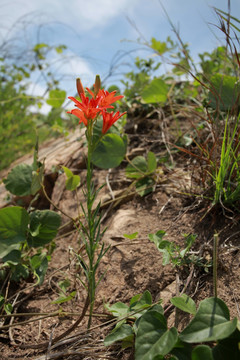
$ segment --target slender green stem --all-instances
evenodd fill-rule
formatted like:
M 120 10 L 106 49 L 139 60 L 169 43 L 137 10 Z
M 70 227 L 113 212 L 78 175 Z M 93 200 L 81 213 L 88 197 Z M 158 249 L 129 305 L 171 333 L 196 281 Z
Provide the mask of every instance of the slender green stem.
M 87 225 L 82 227 L 83 234 L 83 239 L 87 256 L 87 261 L 80 257 L 80 262 L 82 263 L 86 278 L 86 288 L 88 292 L 89 304 L 89 311 L 88 330 L 91 326 L 97 286 L 101 278 L 97 281 L 96 277 L 97 269 L 102 258 L 108 249 L 104 249 L 104 244 L 102 244 L 99 254 L 96 253 L 100 241 L 103 233 L 100 230 L 101 218 L 99 214 L 100 204 L 99 204 L 94 208 L 94 201 L 99 190 L 95 190 L 93 179 L 93 173 L 92 156 L 98 142 L 93 136 L 93 129 L 96 119 L 89 121 L 87 127 L 86 134 L 88 145 L 87 168 L 86 188 L 85 195 L 87 209 L 82 208 L 87 224 Z
M 88 242 L 89 240 L 88 253 L 89 266 L 88 275 L 88 289 L 89 303 L 90 307 L 89 312 L 88 328 L 92 327 L 91 326 L 92 317 L 95 298 L 96 285 L 94 267 L 95 242 L 94 216 L 92 211 L 94 196 L 94 186 L 92 180 L 92 163 L 93 141 L 93 125 L 90 121 L 87 131 L 88 143 L 88 148 L 87 171 L 87 212 L 88 220 L 87 218 L 88 224 Z

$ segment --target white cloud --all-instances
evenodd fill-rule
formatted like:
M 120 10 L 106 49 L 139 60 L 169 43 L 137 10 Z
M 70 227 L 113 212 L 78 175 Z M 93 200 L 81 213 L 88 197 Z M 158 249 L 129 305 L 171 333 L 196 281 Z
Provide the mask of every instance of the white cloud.
M 81 57 L 77 56 L 68 49 L 65 54 L 61 59 L 61 62 L 57 57 L 55 63 L 55 59 L 51 59 L 51 71 L 54 75 L 55 78 L 59 80 L 60 84 L 60 88 L 64 89 L 69 95 L 73 96 L 76 91 L 76 78 L 80 77 L 84 86 L 91 86 L 95 79 L 95 74 L 91 68 L 90 63 L 85 59 Z
M 13 1 L 10 1 L 0 5 L 1 15 L 1 31 L 8 29 L 21 17 L 28 14 L 35 13 L 36 20 L 41 13 L 44 16 L 46 21 L 58 21 L 72 26 L 76 31 L 83 30 L 85 31 L 95 29 L 99 29 L 99 27 L 106 27 L 107 23 L 120 15 L 124 16 L 124 14 L 133 9 L 140 0 L 117 0 L 119 1 L 111 0 L 73 0 L 69 1 L 63 0 L 30 0 L 17 0 Z
M 60 88 L 65 90 L 67 92 L 67 96 L 74 96 L 76 92 L 76 78 L 80 77 L 83 83 L 84 87 L 90 86 L 94 83 L 95 75 L 91 69 L 87 61 L 81 58 L 76 56 L 68 51 L 67 55 L 64 59 L 56 68 L 55 65 L 54 59 L 51 59 L 51 70 L 56 78 L 60 77 Z M 37 96 L 47 98 L 46 93 L 46 85 L 39 83 L 32 79 L 32 83 L 28 87 L 27 94 L 31 96 Z M 37 105 L 31 106 L 29 111 L 35 112 L 39 111 L 44 114 L 46 114 L 51 110 L 51 106 L 50 106 L 44 102 L 43 106 L 39 109 Z
M 74 18 L 76 19 L 78 18 L 80 22 L 76 26 L 86 30 L 87 29 L 91 29 L 101 27 L 106 27 L 107 23 L 120 15 L 124 16 L 124 14 L 131 8 L 135 6 L 138 0 L 117 0 L 119 1 L 107 0 L 74 0 L 73 2 L 72 9 L 74 9 Z
M 68 50 L 67 56 L 63 58 L 57 70 L 66 77 L 68 78 L 72 78 L 81 77 L 84 79 L 89 80 L 94 77 L 94 75 L 88 62 L 84 59 L 73 54 L 69 51 Z

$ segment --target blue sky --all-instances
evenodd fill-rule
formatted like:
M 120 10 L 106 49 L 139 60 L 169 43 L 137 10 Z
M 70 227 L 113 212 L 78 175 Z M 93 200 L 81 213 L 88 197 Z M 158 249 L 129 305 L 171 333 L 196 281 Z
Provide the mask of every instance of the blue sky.
M 0 28 L 0 42 L 17 34 L 23 47 L 39 42 L 46 42 L 51 45 L 65 44 L 68 48 L 62 63 L 53 63 L 53 70 L 64 75 L 62 79 L 63 88 L 72 96 L 75 91 L 75 78 L 80 76 L 85 86 L 89 86 L 94 82 L 95 74 L 99 74 L 103 79 L 107 74 L 115 53 L 122 54 L 138 48 L 136 41 L 139 35 L 132 23 L 134 23 L 144 37 L 148 40 L 154 37 L 159 40 L 164 41 L 169 34 L 175 41 L 175 36 L 158 0 L 14 0 L 0 0 L 1 23 Z M 161 0 L 173 23 L 178 28 L 183 41 L 189 43 L 192 56 L 197 60 L 197 54 L 206 51 L 210 51 L 224 40 L 222 34 L 210 23 L 217 24 L 217 19 L 212 7 L 215 6 L 227 12 L 227 0 Z M 132 64 L 136 55 L 145 56 L 150 55 L 139 49 L 138 53 L 133 52 L 122 59 L 125 63 Z M 231 0 L 232 15 L 240 18 L 240 0 Z M 120 68 L 117 74 L 108 80 L 108 84 L 119 81 L 123 68 Z M 41 84 L 35 84 L 35 92 L 41 92 Z M 23 22 L 25 23 L 25 31 L 21 31 Z M 214 37 L 213 31 L 219 38 Z

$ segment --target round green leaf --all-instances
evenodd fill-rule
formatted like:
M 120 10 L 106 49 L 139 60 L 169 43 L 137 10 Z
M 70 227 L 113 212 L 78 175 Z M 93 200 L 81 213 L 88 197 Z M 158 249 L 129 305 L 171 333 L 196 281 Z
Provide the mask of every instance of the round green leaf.
M 103 134 L 102 133 L 103 121 L 102 119 L 98 119 L 96 123 L 94 124 L 93 131 L 93 143 L 94 143 L 98 142 L 100 138 L 101 138 Z M 108 134 L 113 134 L 120 135 L 120 133 L 117 127 L 116 127 L 114 123 L 108 130 L 105 136 Z
M 165 82 L 165 81 L 160 78 L 155 78 L 157 79 L 152 80 L 152 82 L 143 89 L 142 94 L 142 98 L 145 103 L 165 103 L 167 99 L 168 90 L 168 86 Z
M 66 189 L 72 191 L 76 190 L 77 188 L 80 184 L 80 179 L 79 175 L 74 175 L 70 177 L 66 180 Z
M 64 90 L 60 90 L 56 89 L 55 90 L 51 90 L 49 93 L 49 97 L 46 102 L 51 106 L 54 107 L 60 107 L 63 103 L 65 100 L 66 96 L 66 92 Z
M 115 342 L 120 341 L 122 341 L 130 337 L 133 337 L 133 330 L 131 326 L 127 324 L 123 324 L 118 328 L 114 329 L 104 340 L 104 344 L 105 346 L 109 346 Z
M 195 347 L 192 353 L 192 360 L 213 360 L 213 358 L 212 351 L 210 347 L 205 345 L 200 345 L 196 347 Z
M 57 233 L 59 227 L 61 223 L 61 219 L 60 215 L 53 211 L 49 210 L 37 210 L 30 214 L 30 234 L 28 241 L 29 246 L 36 247 L 44 246 L 53 240 Z
M 214 360 L 224 360 L 228 359 L 235 360 L 239 360 L 240 358 L 240 330 L 236 329 L 233 334 L 232 333 L 229 337 L 222 340 L 218 341 L 217 345 L 214 347 L 212 351 Z
M 110 312 L 116 317 L 123 317 L 127 316 L 127 315 L 129 311 L 129 307 L 125 304 L 121 302 L 117 302 L 111 306 L 109 304 L 105 304 L 105 308 Z
M 211 77 L 211 81 L 212 91 L 209 92 L 209 96 L 210 106 L 215 109 L 219 106 L 220 109 L 225 111 L 232 107 L 236 102 L 238 98 L 238 103 L 239 105 L 239 101 L 238 97 L 240 88 L 238 81 L 238 78 L 233 76 L 224 75 L 217 73 Z
M 194 315 L 196 314 L 196 307 L 195 303 L 190 297 L 185 294 L 182 294 L 182 295 L 178 297 L 174 297 L 170 300 L 172 304 L 183 311 L 187 312 Z
M 187 327 L 183 331 L 179 336 L 181 340 L 190 343 L 194 343 L 210 341 L 214 341 L 226 338 L 233 333 L 236 328 L 237 324 L 237 319 L 230 321 L 229 311 L 225 303 L 220 299 L 212 297 L 206 299 L 201 302 L 198 310 L 195 316 Z
M 11 252 L 6 255 L 6 256 L 2 258 L 3 263 L 7 263 L 9 264 L 16 265 L 20 263 L 21 261 L 21 251 L 17 250 L 12 250 Z
M 100 140 L 94 151 L 92 157 L 92 163 L 100 168 L 107 169 L 116 167 L 121 163 L 124 158 L 126 151 L 126 146 L 123 139 L 118 135 L 116 134 L 107 134 Z
M 135 346 L 135 360 L 152 360 L 158 355 L 164 355 L 168 354 L 177 342 L 178 334 L 176 329 L 174 328 L 167 330 L 166 318 L 162 314 L 155 311 L 148 311 L 140 318 L 139 325 L 136 337 Z
M 6 189 L 13 194 L 18 196 L 22 196 L 31 195 L 32 175 L 33 170 L 31 165 L 23 164 L 19 164 L 11 170 L 4 182 Z
M 0 257 L 3 258 L 13 250 L 18 250 L 21 243 L 22 242 L 26 241 L 26 234 L 28 229 L 29 217 L 28 213 L 24 208 L 15 206 L 16 207 L 11 207 L 0 209 Z
M 126 170 L 126 176 L 129 178 L 139 178 L 146 174 L 148 171 L 148 165 L 146 159 L 142 156 L 138 156 L 131 160 L 131 163 L 127 165 Z

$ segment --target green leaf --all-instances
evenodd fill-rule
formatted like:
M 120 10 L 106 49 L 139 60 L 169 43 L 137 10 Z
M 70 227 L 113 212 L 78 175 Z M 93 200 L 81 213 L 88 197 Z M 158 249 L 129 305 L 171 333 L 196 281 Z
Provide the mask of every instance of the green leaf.
M 53 211 L 49 210 L 36 210 L 30 214 L 30 230 L 31 234 L 29 237 L 28 242 L 29 246 L 34 247 L 44 246 L 53 240 L 57 233 L 59 227 L 61 223 L 61 219 L 60 215 Z
M 192 356 L 191 360 L 214 360 L 212 353 L 212 351 L 210 347 L 205 345 L 199 345 L 193 349 Z
M 13 194 L 19 196 L 24 196 L 29 195 L 31 194 L 32 178 L 32 174 L 33 170 L 31 165 L 23 164 L 19 164 L 11 170 L 6 179 L 4 180 L 3 181 L 7 190 Z
M 6 314 L 10 315 L 12 313 L 13 309 L 13 308 L 12 304 L 9 303 L 4 305 L 4 309 L 6 313 Z
M 0 209 L 0 257 L 3 258 L 13 250 L 18 250 L 22 242 L 26 241 L 26 234 L 28 229 L 29 217 L 27 211 L 23 208 L 15 206 L 16 207 L 11 207 Z
M 100 168 L 107 169 L 117 167 L 121 163 L 124 158 L 126 151 L 126 145 L 124 141 L 119 135 L 115 134 L 107 134 L 100 140 L 95 149 L 92 155 L 92 163 Z
M 31 256 L 30 263 L 34 274 L 37 278 L 37 283 L 38 285 L 42 285 L 46 272 L 48 268 L 48 260 L 46 254 L 42 253 L 44 254 L 37 254 L 32 257 Z
M 131 299 L 129 309 L 131 311 L 136 311 L 142 309 L 149 308 L 150 305 L 152 305 L 152 298 L 151 294 L 147 289 L 140 297 L 140 299 L 138 295 L 137 297 L 135 296 Z M 139 313 L 137 314 L 133 315 L 138 318 L 141 314 Z
M 127 165 L 126 170 L 126 176 L 129 178 L 135 178 L 137 179 L 143 176 L 147 173 L 148 169 L 148 165 L 146 159 L 142 156 L 138 156 L 131 160 L 131 163 Z
M 49 48 L 49 45 L 45 43 L 38 43 L 40 44 L 36 44 L 33 49 L 34 51 L 38 51 L 40 49 L 45 48 Z
M 179 336 L 181 340 L 190 343 L 212 341 L 220 340 L 226 338 L 232 334 L 236 328 L 237 324 L 237 318 L 229 322 L 229 311 L 225 303 L 220 299 L 214 297 L 205 299 L 201 302 L 198 310 L 195 316 L 190 323 L 182 332 Z
M 214 360 L 224 360 L 228 359 L 235 360 L 239 360 L 240 358 L 240 332 L 237 328 L 228 338 L 218 341 L 218 345 L 214 347 L 212 351 Z
M 190 249 L 195 241 L 197 236 L 198 235 L 192 234 L 184 234 L 185 240 L 186 249 L 185 247 L 180 253 L 181 257 L 183 258 Z
M 133 341 L 134 334 L 131 326 L 127 324 L 122 324 L 121 326 L 113 330 L 104 340 L 104 344 L 105 346 L 109 346 L 114 343 L 118 341 L 128 340 L 128 342 L 131 338 Z
M 63 292 L 64 294 L 67 290 L 71 285 L 71 284 L 70 280 L 66 278 L 66 279 L 63 280 L 58 283 L 58 285 L 61 289 Z
M 64 171 L 66 176 L 67 176 L 66 185 L 66 189 L 72 191 L 76 190 L 77 188 L 80 184 L 80 179 L 79 175 L 74 175 L 71 170 L 64 166 L 62 166 L 62 167 Z
M 59 54 L 61 54 L 63 51 L 64 50 L 67 48 L 65 45 L 60 45 L 56 47 L 55 46 L 55 51 Z
M 93 144 L 95 144 L 101 139 L 103 135 L 102 133 L 103 121 L 102 119 L 98 119 L 96 123 L 94 124 L 93 131 Z M 120 133 L 117 127 L 113 124 L 104 136 L 106 136 L 108 134 L 115 134 L 120 136 Z
M 170 300 L 172 304 L 183 311 L 187 312 L 194 315 L 196 314 L 196 307 L 195 303 L 190 297 L 185 294 L 182 294 L 182 295 L 178 297 L 174 297 Z
M 171 257 L 170 253 L 169 252 L 167 249 L 163 249 L 161 252 L 163 253 L 162 264 L 165 266 L 170 263 Z
M 137 181 L 135 185 L 136 186 L 136 190 L 139 195 L 143 197 L 144 196 L 152 192 L 153 192 L 154 188 L 155 181 L 150 177 L 144 177 L 144 178 Z
M 135 346 L 135 360 L 153 360 L 157 356 L 161 355 L 163 356 L 169 353 L 176 343 L 178 336 L 177 330 L 174 327 L 167 331 L 167 326 L 165 317 L 161 314 L 155 311 L 149 311 L 144 314 L 139 321 L 139 325 L 136 337 Z
M 37 170 L 32 172 L 32 177 L 31 190 L 31 194 L 34 195 L 41 189 L 43 181 L 44 171 L 44 165 L 42 164 L 40 164 L 39 168 Z
M 65 175 L 68 177 L 66 178 L 71 178 L 73 176 L 73 172 L 68 168 L 64 166 L 62 166 L 62 170 L 63 168 Z
M 43 260 L 46 256 L 46 254 L 44 253 L 39 253 L 41 254 L 36 254 L 31 257 L 29 261 L 30 261 L 31 268 L 34 270 L 35 270 L 39 267 L 40 267 L 41 264 Z
M 153 173 L 156 170 L 157 166 L 157 160 L 155 154 L 153 152 L 149 151 L 147 155 L 147 159 L 148 171 L 149 173 Z
M 131 234 L 123 234 L 124 237 L 130 239 L 131 240 L 135 240 L 133 239 L 137 238 L 138 234 L 138 232 L 135 232 Z
M 178 337 L 178 340 L 174 347 L 171 351 L 171 355 L 174 355 L 174 360 L 189 360 L 191 359 L 192 349 L 192 345 L 182 342 Z
M 76 190 L 77 188 L 80 184 L 80 176 L 78 175 L 73 175 L 72 177 L 67 179 L 66 182 L 66 189 L 72 191 Z
M 152 38 L 151 41 L 151 47 L 152 49 L 157 51 L 160 54 L 158 55 L 162 55 L 168 50 L 166 42 L 162 42 L 157 40 L 154 38 Z
M 130 306 L 135 303 L 141 298 L 142 294 L 137 294 L 133 296 L 130 301 L 130 305 L 129 303 Z
M 14 268 L 14 272 L 12 273 L 11 280 L 17 282 L 18 282 L 22 279 L 24 279 L 28 278 L 29 274 L 29 271 L 27 266 L 23 264 L 19 264 Z
M 129 312 L 129 307 L 125 304 L 121 302 L 117 302 L 111 306 L 109 304 L 105 304 L 105 308 L 110 312 L 116 317 L 126 317 Z
M 116 85 L 112 85 L 110 86 L 109 86 L 107 90 L 109 93 L 115 91 L 116 91 L 117 94 L 120 94 L 121 92 L 120 88 Z
M 237 77 L 230 76 L 219 74 L 215 74 L 210 78 L 212 91 L 213 92 L 209 92 L 209 96 L 210 106 L 215 109 L 219 106 L 220 110 L 226 111 L 231 108 L 235 105 L 239 105 L 239 101 L 238 97 L 240 89 L 240 85 Z M 237 99 L 238 99 L 238 103 L 236 104 Z
M 164 266 L 168 264 L 170 262 L 171 258 L 171 257 L 174 253 L 174 251 L 173 244 L 170 242 L 166 240 L 162 240 L 164 235 L 165 235 L 165 231 L 161 230 L 160 230 L 156 232 L 158 233 L 148 235 L 151 242 L 152 241 L 153 241 L 157 247 L 158 250 L 163 253 L 163 264 Z
M 49 96 L 46 102 L 47 102 L 47 104 L 51 106 L 56 108 L 61 106 L 65 100 L 66 96 L 66 92 L 64 90 L 60 90 L 54 89 L 56 90 L 52 90 L 49 92 Z
M 110 312 L 116 317 L 123 320 L 118 321 L 115 327 L 115 328 L 119 328 L 123 323 L 126 323 L 126 319 L 129 314 L 129 307 L 125 304 L 121 302 L 117 302 L 111 306 L 109 304 L 105 304 L 105 308 Z
M 175 74 L 179 76 L 184 75 L 182 74 L 187 74 L 190 69 L 189 62 L 187 58 L 182 58 L 184 59 L 181 59 L 174 67 L 172 71 L 174 75 Z
M 21 261 L 21 251 L 17 250 L 12 250 L 12 251 L 2 258 L 2 262 L 5 263 L 11 264 L 12 265 L 16 265 L 20 263 Z
M 158 231 L 154 234 L 148 234 L 149 240 L 153 242 L 154 242 L 157 247 L 158 249 L 159 247 L 162 242 L 162 240 L 164 236 L 166 233 L 165 231 L 161 230 Z
M 167 99 L 168 91 L 168 86 L 165 82 L 165 81 L 160 78 L 155 78 L 157 79 L 152 80 L 150 84 L 145 87 L 144 88 L 141 95 L 144 102 L 148 104 L 151 103 L 165 103 Z
M 66 296 L 64 295 L 59 297 L 57 300 L 50 302 L 53 304 L 59 304 L 70 301 L 71 300 L 75 297 L 76 293 L 76 291 L 71 292 L 68 296 Z

